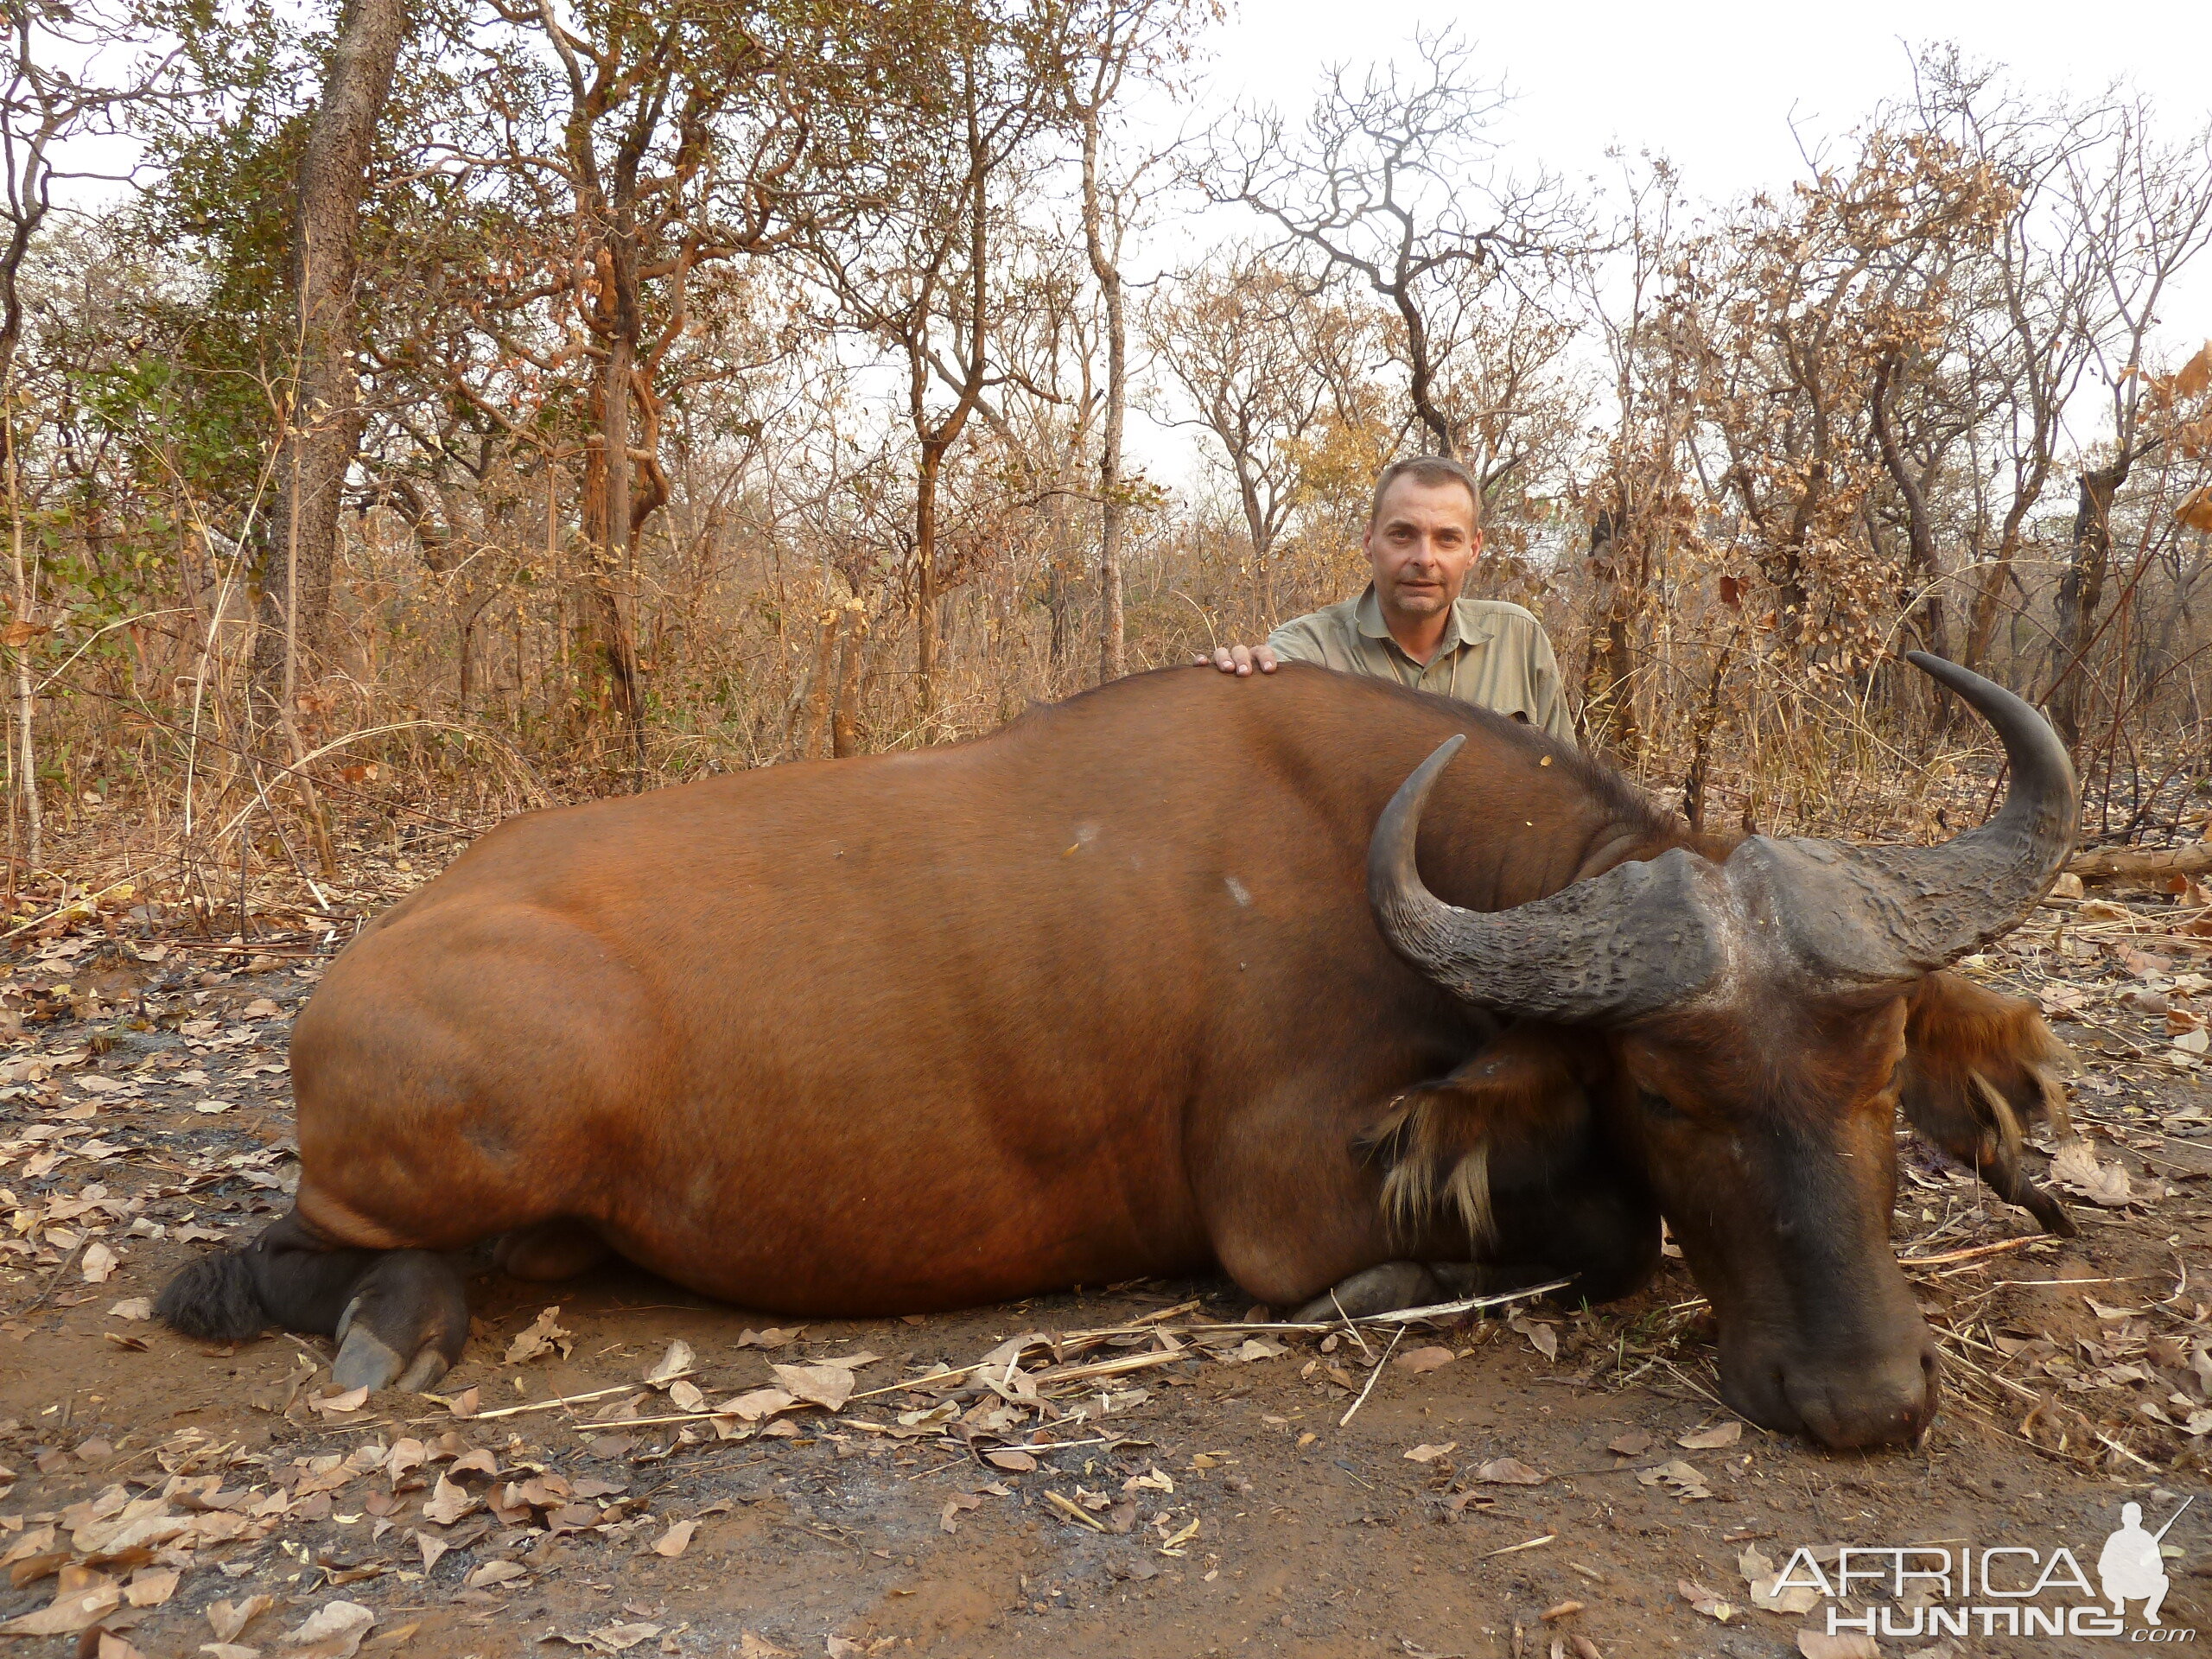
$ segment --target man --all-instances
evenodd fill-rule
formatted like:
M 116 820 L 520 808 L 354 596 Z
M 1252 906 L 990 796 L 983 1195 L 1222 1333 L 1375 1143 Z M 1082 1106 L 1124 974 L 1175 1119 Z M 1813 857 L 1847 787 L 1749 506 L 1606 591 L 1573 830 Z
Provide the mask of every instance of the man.
M 1280 625 L 1262 646 L 1224 646 L 1211 655 L 1214 666 L 1231 674 L 1272 673 L 1281 661 L 1306 662 L 1341 671 L 1385 677 L 1522 719 L 1570 745 L 1574 736 L 1555 657 L 1538 620 L 1524 608 L 1507 602 L 1461 597 L 1462 588 L 1483 546 L 1478 482 L 1465 467 L 1451 460 L 1427 457 L 1393 463 L 1379 479 L 1362 546 L 1373 569 L 1373 582 L 1358 597 Z

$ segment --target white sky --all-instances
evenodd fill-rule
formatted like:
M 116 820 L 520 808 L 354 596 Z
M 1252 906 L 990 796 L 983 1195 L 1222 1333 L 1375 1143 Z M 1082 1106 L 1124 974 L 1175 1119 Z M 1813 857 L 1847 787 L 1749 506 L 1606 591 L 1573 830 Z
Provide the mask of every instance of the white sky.
M 1514 0 L 1513 4 L 1454 5 L 1438 0 L 1243 0 L 1237 15 L 1211 35 L 1212 54 L 1195 97 L 1169 118 L 1196 124 L 1236 102 L 1274 104 L 1294 122 L 1305 113 L 1324 66 L 1408 55 L 1416 29 L 1454 24 L 1515 98 L 1497 133 L 1519 167 L 1541 162 L 1574 182 L 1618 183 L 1621 174 L 1606 150 L 1664 154 L 1677 165 L 1690 198 L 1719 202 L 1763 188 L 1780 188 L 1803 171 L 1801 149 L 1848 132 L 1881 103 L 1910 94 L 1914 48 L 1955 41 L 1969 62 L 1996 64 L 2031 99 L 2064 92 L 2088 98 L 2120 82 L 2151 98 L 2161 134 L 2177 142 L 2212 119 L 2212 0 L 2133 0 L 2124 6 L 2036 0 L 1827 0 L 1819 5 L 1681 0 L 1671 5 L 1602 0 Z M 2187 270 L 2164 307 L 2165 336 L 2174 345 L 2212 336 L 2212 253 Z M 1138 419 L 1130 436 L 1141 460 L 1169 480 L 1189 477 L 1193 439 Z M 1206 229 L 1242 227 L 1210 214 Z
M 1507 129 L 1535 156 L 1572 176 L 1605 171 L 1607 147 L 1664 151 L 1680 165 L 1692 194 L 1722 198 L 1787 180 L 1798 162 L 1792 119 L 1812 136 L 1847 130 L 1882 100 L 1908 92 L 1912 47 L 1955 41 L 1970 60 L 2005 65 L 2028 90 L 2092 94 L 2124 79 L 2154 99 L 2170 135 L 2201 127 L 2212 110 L 2212 6 L 2202 0 L 2131 0 L 2128 4 L 2035 3 L 2033 0 L 1827 0 L 1823 4 L 1688 3 L 1624 4 L 1613 0 L 1516 0 L 1510 5 L 1458 6 L 1426 0 L 1246 0 L 1239 15 L 1216 33 L 1207 104 L 1249 98 L 1301 111 L 1325 63 L 1392 57 L 1406 49 L 1418 27 L 1456 25 L 1517 97 Z

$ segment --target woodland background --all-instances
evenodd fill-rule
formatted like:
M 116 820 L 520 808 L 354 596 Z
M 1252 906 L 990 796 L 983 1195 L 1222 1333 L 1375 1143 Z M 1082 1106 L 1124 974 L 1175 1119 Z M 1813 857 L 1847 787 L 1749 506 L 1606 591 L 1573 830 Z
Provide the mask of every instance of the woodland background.
M 2054 99 L 1945 47 L 1923 49 L 1897 99 L 1820 141 L 1787 193 L 1703 203 L 1662 157 L 1622 156 L 1614 179 L 1572 184 L 1507 144 L 1498 67 L 1456 35 L 1426 35 L 1402 66 L 1332 71 L 1305 112 L 1203 107 L 1205 0 L 348 0 L 338 15 L 251 0 L 6 0 L 0 377 L 4 391 L 9 905 L 18 929 L 137 886 L 219 913 L 224 876 L 296 878 L 326 910 L 345 849 L 445 844 L 519 808 L 753 766 L 954 740 L 1119 674 L 1173 663 L 1355 590 L 1370 481 L 1393 456 L 1449 451 L 1481 476 L 1490 551 L 1475 586 L 1537 611 L 1576 692 L 1584 739 L 1704 823 L 1942 834 L 1947 800 L 1980 810 L 1988 747 L 1896 654 L 1929 648 L 2033 695 L 2075 752 L 2093 842 L 2191 840 L 2212 790 L 2204 699 L 2212 658 L 2212 355 L 2163 344 L 2212 330 L 2160 308 L 2212 236 L 2212 135 L 2127 95 Z M 1202 474 L 1150 477 L 1126 442 L 1133 409 L 1195 434 Z M 128 182 L 88 194 L 80 175 L 121 153 Z

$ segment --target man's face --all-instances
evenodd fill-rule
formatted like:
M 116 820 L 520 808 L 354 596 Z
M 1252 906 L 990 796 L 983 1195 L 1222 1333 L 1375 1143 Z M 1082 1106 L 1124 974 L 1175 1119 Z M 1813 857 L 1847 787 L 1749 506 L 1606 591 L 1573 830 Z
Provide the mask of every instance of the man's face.
M 1407 476 L 1389 486 L 1363 544 L 1372 566 L 1377 598 L 1385 611 L 1418 618 L 1438 614 L 1457 600 L 1483 542 L 1467 490 L 1455 482 L 1429 485 Z

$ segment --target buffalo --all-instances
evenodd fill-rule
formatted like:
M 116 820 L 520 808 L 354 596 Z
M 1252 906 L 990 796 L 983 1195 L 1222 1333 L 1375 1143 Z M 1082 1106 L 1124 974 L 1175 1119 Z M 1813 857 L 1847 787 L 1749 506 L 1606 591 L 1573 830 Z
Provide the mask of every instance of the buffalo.
M 1897 1112 L 2056 1231 L 2071 1224 L 2021 1167 L 2024 1128 L 2064 1116 L 2063 1051 L 2033 1009 L 1942 971 L 2025 917 L 2071 850 L 2075 786 L 2063 748 L 2028 704 L 1972 672 L 1914 655 L 1994 727 L 2010 760 L 2009 798 L 1985 827 L 1930 848 L 1698 835 L 1613 772 L 1511 720 L 1392 684 L 1294 665 L 1262 680 L 1173 669 L 1109 683 L 963 745 L 758 771 L 516 818 L 482 837 L 435 880 L 360 929 L 298 1019 L 290 1046 L 302 1173 L 294 1211 L 245 1246 L 194 1262 L 165 1287 L 157 1309 L 181 1332 L 237 1340 L 274 1325 L 336 1336 L 339 1385 L 429 1387 L 461 1353 L 468 1313 L 452 1254 L 488 1240 L 509 1274 L 560 1279 L 613 1252 L 699 1292 L 761 1310 L 817 1316 L 926 1312 L 1141 1276 L 1219 1269 L 1262 1303 L 1357 1312 L 1571 1274 L 1578 1298 L 1620 1296 L 1656 1268 L 1663 1216 L 1716 1312 L 1725 1397 L 1748 1419 L 1845 1448 L 1916 1440 L 1937 1405 L 1937 1356 L 1889 1243 Z

